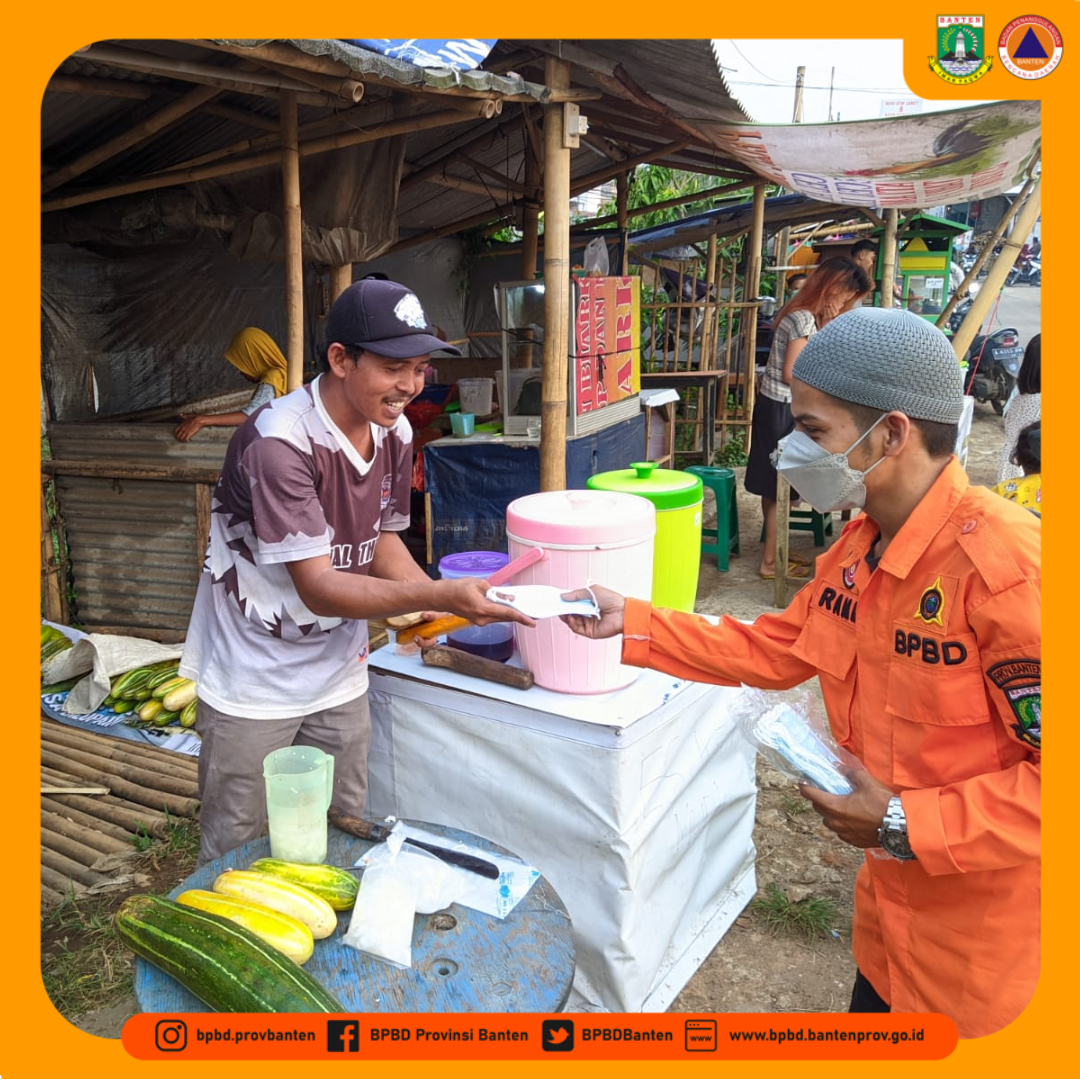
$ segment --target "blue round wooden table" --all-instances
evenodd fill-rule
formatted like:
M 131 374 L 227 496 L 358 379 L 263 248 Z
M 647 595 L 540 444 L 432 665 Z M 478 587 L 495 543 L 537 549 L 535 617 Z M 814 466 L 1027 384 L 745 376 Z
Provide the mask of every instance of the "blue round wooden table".
M 342 944 L 352 911 L 340 912 L 337 932 L 315 943 L 315 953 L 303 967 L 351 1012 L 556 1012 L 565 1007 L 574 975 L 574 948 L 571 919 L 554 888 L 541 875 L 514 909 L 502 920 L 457 904 L 431 915 L 416 915 L 412 940 L 412 968 L 403 969 Z M 143 1012 L 204 1012 L 209 1008 L 173 978 L 141 958 L 136 958 L 135 994 Z M 271 855 L 266 836 L 250 842 L 197 870 L 168 895 L 173 899 L 189 888 L 211 889 L 215 877 L 228 868 L 244 869 L 257 859 Z M 329 825 L 327 864 L 350 865 L 374 845 Z M 498 855 L 512 855 L 508 850 L 473 834 L 429 823 L 407 822 L 418 828 Z

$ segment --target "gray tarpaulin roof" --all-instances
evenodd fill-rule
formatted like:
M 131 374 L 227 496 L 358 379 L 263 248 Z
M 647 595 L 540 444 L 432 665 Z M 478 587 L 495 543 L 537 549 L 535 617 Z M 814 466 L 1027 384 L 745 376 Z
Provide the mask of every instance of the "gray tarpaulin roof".
M 748 119 L 722 79 L 709 41 L 499 41 L 478 72 L 424 69 L 339 41 L 202 40 L 198 41 L 114 41 L 95 44 L 65 60 L 46 90 L 42 114 L 43 174 L 60 170 L 154 116 L 199 85 L 225 80 L 219 96 L 132 145 L 115 150 L 45 194 L 43 228 L 46 239 L 130 245 L 154 240 L 144 224 L 164 218 L 166 229 L 244 231 L 233 247 L 253 258 L 278 256 L 273 228 L 263 237 L 252 217 L 280 214 L 279 168 L 273 160 L 249 171 L 221 174 L 221 161 L 241 162 L 277 145 L 278 89 L 245 83 L 245 78 L 309 80 L 299 100 L 301 146 L 327 134 L 374 128 L 389 121 L 496 101 L 502 113 L 488 119 L 463 111 L 459 121 L 301 159 L 302 196 L 308 257 L 320 262 L 347 256 L 361 262 L 392 245 L 443 228 L 514 219 L 540 192 L 525 190 L 525 148 L 530 130 L 535 137 L 550 90 L 543 84 L 545 57 L 559 54 L 571 64 L 571 88 L 592 98 L 580 103 L 591 129 L 572 156 L 572 184 L 589 186 L 596 175 L 613 176 L 623 162 L 655 161 L 678 168 L 717 173 L 718 181 L 754 178 L 754 172 L 725 153 L 715 125 Z M 364 83 L 365 94 L 358 104 L 311 85 L 313 67 Z M 359 168 L 363 189 L 338 190 Z M 171 170 L 176 179 L 167 186 L 149 176 Z M 258 51 L 265 44 L 277 49 L 272 61 Z M 352 234 L 328 239 L 326 231 L 351 229 Z

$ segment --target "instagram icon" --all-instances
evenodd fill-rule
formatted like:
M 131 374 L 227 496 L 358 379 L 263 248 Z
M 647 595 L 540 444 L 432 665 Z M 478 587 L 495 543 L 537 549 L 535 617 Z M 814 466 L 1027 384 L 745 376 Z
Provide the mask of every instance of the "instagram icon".
M 160 1051 L 181 1051 L 185 1049 L 187 1044 L 187 1029 L 186 1022 L 181 1019 L 164 1019 L 157 1022 L 155 1026 L 155 1044 Z

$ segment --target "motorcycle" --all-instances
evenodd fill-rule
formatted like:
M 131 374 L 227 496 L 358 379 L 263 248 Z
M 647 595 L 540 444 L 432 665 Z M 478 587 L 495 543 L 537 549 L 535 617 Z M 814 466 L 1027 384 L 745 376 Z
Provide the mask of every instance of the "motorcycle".
M 1009 286 L 1020 284 L 1025 284 L 1033 286 L 1041 286 L 1041 261 L 1036 257 L 1031 257 L 1022 265 L 1018 262 L 1009 270 L 1005 284 Z
M 1011 327 L 1003 327 L 988 335 L 980 334 L 975 336 L 963 359 L 966 364 L 965 393 L 980 402 L 989 402 L 997 414 L 1001 415 L 1016 383 L 1024 351 L 1020 343 L 1019 330 Z M 971 306 L 978 290 L 973 286 L 971 292 L 959 303 L 950 316 L 945 331 L 950 336 L 957 332 Z

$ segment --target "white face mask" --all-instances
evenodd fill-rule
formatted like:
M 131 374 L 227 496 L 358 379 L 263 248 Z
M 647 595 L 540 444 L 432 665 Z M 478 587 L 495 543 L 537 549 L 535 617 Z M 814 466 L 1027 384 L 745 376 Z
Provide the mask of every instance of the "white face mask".
M 848 456 L 888 414 L 884 413 L 860 438 L 842 453 L 830 453 L 818 445 L 805 433 L 796 431 L 779 441 L 774 459 L 777 469 L 797 492 L 819 513 L 862 507 L 866 497 L 864 478 L 884 460 L 884 456 L 863 472 L 850 466 Z

